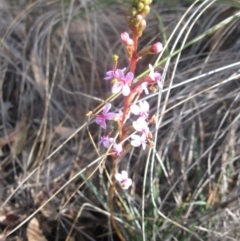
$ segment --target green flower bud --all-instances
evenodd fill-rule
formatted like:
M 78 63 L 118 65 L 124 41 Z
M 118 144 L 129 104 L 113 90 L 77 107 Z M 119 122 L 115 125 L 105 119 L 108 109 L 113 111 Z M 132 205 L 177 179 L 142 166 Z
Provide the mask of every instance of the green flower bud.
M 150 11 L 150 7 L 147 5 L 146 5 L 141 12 L 142 14 L 147 15 Z
M 135 5 L 136 7 L 139 2 L 139 0 L 132 0 L 132 3 L 131 3 L 134 8 Z
M 133 16 L 133 17 L 137 15 L 138 12 L 136 8 L 132 8 L 131 12 L 131 16 Z
M 152 0 L 143 0 L 143 3 L 146 5 L 150 5 L 152 2 Z
M 135 16 L 134 24 L 136 28 L 137 27 L 138 27 L 143 19 L 142 15 L 138 14 Z
M 128 17 L 127 20 L 128 26 L 130 29 L 135 28 L 136 23 L 135 25 L 135 19 L 130 17 Z
M 117 62 L 119 57 L 116 55 L 116 54 L 112 56 L 113 61 L 116 62 Z
M 143 10 L 144 6 L 144 4 L 143 3 L 139 3 L 137 6 L 137 8 L 139 12 Z

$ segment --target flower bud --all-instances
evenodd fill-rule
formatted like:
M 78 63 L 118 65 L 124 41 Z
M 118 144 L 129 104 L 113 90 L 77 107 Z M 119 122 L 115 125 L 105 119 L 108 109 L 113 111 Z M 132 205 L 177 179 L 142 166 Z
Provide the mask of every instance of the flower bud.
M 136 16 L 136 15 L 138 12 L 136 8 L 132 8 L 131 12 L 131 16 L 134 16 L 132 17 Z
M 138 13 L 135 17 L 134 22 L 134 26 L 137 27 L 139 26 L 143 19 L 143 16 L 139 14 Z
M 151 46 L 150 51 L 154 54 L 158 53 L 162 51 L 163 47 L 162 43 L 158 42 L 152 45 Z
M 132 46 L 133 45 L 133 41 L 130 37 L 129 39 L 129 36 L 127 32 L 125 32 L 121 34 L 121 39 L 123 43 L 127 46 Z
M 135 19 L 129 16 L 128 18 L 127 16 L 127 20 L 128 26 L 132 31 L 134 27 L 135 29 Z
M 142 14 L 147 15 L 150 11 L 150 7 L 147 5 L 146 5 L 141 12 Z
M 144 4 L 140 2 L 139 4 L 138 2 L 137 9 L 139 12 L 143 10 L 144 6 Z
M 143 18 L 139 26 L 139 30 L 143 31 L 146 27 L 146 20 L 144 19 Z
M 139 2 L 139 0 L 132 0 L 132 6 L 136 6 Z
M 113 61 L 116 62 L 118 61 L 118 56 L 116 54 L 112 56 Z
M 152 0 L 143 0 L 143 3 L 146 5 L 150 5 L 152 2 Z

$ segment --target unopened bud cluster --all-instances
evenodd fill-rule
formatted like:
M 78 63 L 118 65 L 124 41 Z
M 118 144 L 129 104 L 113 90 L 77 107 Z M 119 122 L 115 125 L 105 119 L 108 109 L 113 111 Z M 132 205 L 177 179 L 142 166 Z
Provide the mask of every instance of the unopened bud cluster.
M 150 11 L 150 7 L 149 5 L 151 4 L 152 0 L 133 0 L 131 6 L 130 16 L 128 18 L 128 25 L 131 30 L 137 32 L 138 37 L 142 36 L 142 33 L 143 31 L 146 27 L 146 22 L 145 18 L 146 16 Z

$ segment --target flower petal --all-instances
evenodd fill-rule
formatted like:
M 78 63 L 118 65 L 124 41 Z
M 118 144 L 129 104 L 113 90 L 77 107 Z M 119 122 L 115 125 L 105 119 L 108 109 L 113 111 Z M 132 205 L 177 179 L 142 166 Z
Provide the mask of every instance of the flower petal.
M 137 105 L 132 105 L 130 108 L 131 112 L 135 115 L 139 115 L 140 111 L 140 107 Z
M 124 96 L 128 96 L 130 93 L 130 87 L 126 84 L 122 86 L 122 93 Z
M 122 189 L 127 190 L 132 184 L 132 179 L 128 178 L 130 179 L 128 179 L 125 181 L 121 183 L 121 185 Z
M 100 124 L 100 126 L 104 129 L 106 129 L 106 124 L 105 120 L 102 120 Z
M 149 103 L 146 101 L 141 102 L 143 101 L 139 102 L 140 107 L 143 112 L 148 112 L 149 110 Z
M 135 139 L 137 140 L 132 140 L 131 143 L 131 145 L 135 147 L 139 147 L 141 144 L 140 140 Z
M 128 178 L 128 174 L 127 171 L 123 171 L 125 170 L 121 171 L 122 177 L 123 179 L 127 179 Z
M 105 114 L 105 119 L 109 120 L 113 120 L 116 116 L 116 113 L 110 112 Z
M 125 77 L 126 82 L 131 82 L 133 80 L 134 76 L 132 72 L 128 72 L 126 76 Z
M 103 112 L 102 110 L 103 114 L 105 114 L 109 111 L 111 107 L 111 103 L 107 103 L 103 108 Z
M 122 175 L 123 174 L 117 173 L 115 175 L 115 179 L 119 182 L 121 182 L 123 178 Z
M 112 93 L 114 93 L 115 94 L 120 92 L 122 88 L 122 83 L 117 83 L 113 85 L 112 88 Z

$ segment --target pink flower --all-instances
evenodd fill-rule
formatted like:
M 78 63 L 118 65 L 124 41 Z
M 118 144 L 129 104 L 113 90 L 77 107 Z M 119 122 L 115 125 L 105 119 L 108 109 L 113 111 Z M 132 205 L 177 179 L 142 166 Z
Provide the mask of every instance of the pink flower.
M 129 188 L 132 184 L 132 179 L 128 178 L 128 173 L 125 171 L 121 171 L 121 173 L 116 173 L 115 176 L 116 179 L 120 184 L 123 190 L 124 188 L 125 190 Z
M 163 47 L 162 43 L 158 42 L 152 45 L 151 46 L 151 52 L 154 54 L 158 53 L 162 51 Z
M 96 119 L 96 123 L 100 125 L 102 128 L 106 129 L 106 120 L 111 120 L 115 118 L 116 114 L 117 113 L 108 112 L 110 109 L 111 108 L 111 104 L 109 103 L 107 103 L 103 108 L 102 114 L 97 115 Z
M 147 136 L 149 131 L 148 123 L 142 118 L 138 118 L 137 120 L 133 122 L 133 126 L 135 130 L 140 132 L 144 134 L 146 135 L 144 136 Z
M 154 72 L 154 69 L 152 65 L 150 63 L 149 65 L 150 72 L 149 75 L 150 79 L 157 84 L 159 84 L 157 85 L 161 88 L 162 86 L 161 81 L 160 83 L 161 75 L 161 74 L 157 72 Z
M 135 115 L 139 115 L 141 118 L 146 119 L 148 118 L 149 106 L 148 102 L 146 101 L 141 102 L 140 100 L 139 105 L 132 105 L 130 108 L 131 112 Z
M 131 145 L 135 147 L 139 147 L 141 144 L 144 151 L 146 148 L 146 135 L 143 134 L 142 136 L 134 135 L 133 135 L 130 137 L 134 140 L 131 141 Z
M 130 38 L 128 33 L 127 32 L 123 32 L 122 34 L 121 32 L 121 39 L 123 43 L 127 46 L 132 46 L 133 44 L 133 40 Z
M 129 84 L 131 84 L 132 79 L 133 81 L 134 76 L 132 72 L 128 72 L 126 76 L 124 76 L 124 74 L 122 70 L 119 70 L 118 74 L 120 75 L 117 77 L 116 77 L 118 80 L 119 81 L 112 86 L 112 91 L 113 93 L 117 93 L 121 91 L 124 96 L 128 96 L 130 93 L 130 89 Z
M 112 138 L 107 137 L 109 136 L 102 136 L 99 143 L 100 143 L 101 145 L 102 143 L 105 148 L 109 148 L 109 147 L 112 143 L 114 139 Z
M 142 93 L 143 90 L 147 96 L 149 94 L 148 87 L 147 89 L 148 83 L 146 82 L 144 82 L 142 83 L 135 88 L 134 91 L 139 92 L 137 93 Z
M 121 143 L 117 144 L 115 143 L 113 146 L 113 151 L 115 156 L 120 156 L 121 152 L 122 154 L 123 148 Z
M 127 68 L 122 68 L 124 69 L 119 69 L 107 71 L 106 73 L 106 77 L 103 79 L 107 80 L 115 78 L 119 79 L 120 78 L 123 76 L 124 78 L 124 73 L 126 69 Z

